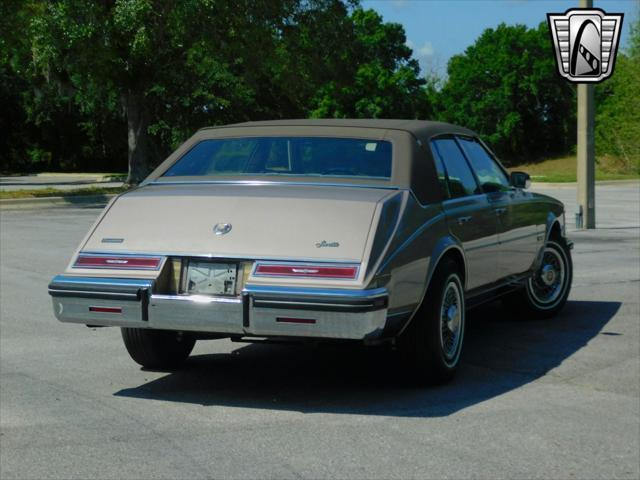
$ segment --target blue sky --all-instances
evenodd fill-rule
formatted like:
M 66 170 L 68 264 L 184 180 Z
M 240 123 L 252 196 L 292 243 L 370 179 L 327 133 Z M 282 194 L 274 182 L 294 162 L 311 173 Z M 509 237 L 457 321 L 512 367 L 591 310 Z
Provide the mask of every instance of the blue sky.
M 484 29 L 497 26 L 501 21 L 510 24 L 524 24 L 533 28 L 546 19 L 546 13 L 561 12 L 578 6 L 578 0 L 569 1 L 559 0 L 361 0 L 364 8 L 372 8 L 379 12 L 387 22 L 395 22 L 404 25 L 409 45 L 414 51 L 414 57 L 418 59 L 425 73 L 434 72 L 441 75 L 446 73 L 446 64 L 451 56 L 464 51 L 467 46 L 471 45 Z M 640 7 L 640 0 L 594 0 L 594 6 L 611 13 L 625 13 L 620 47 L 624 48 L 629 34 L 629 25 L 637 18 Z

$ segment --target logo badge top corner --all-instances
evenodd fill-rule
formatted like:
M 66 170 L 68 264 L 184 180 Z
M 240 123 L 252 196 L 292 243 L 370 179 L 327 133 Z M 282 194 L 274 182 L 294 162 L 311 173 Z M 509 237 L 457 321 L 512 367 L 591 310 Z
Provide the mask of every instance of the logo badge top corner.
M 563 13 L 548 13 L 547 18 L 554 46 L 557 70 L 560 76 L 573 83 L 598 83 L 610 77 L 613 73 L 623 17 L 622 13 L 607 13 L 599 9 L 570 9 Z

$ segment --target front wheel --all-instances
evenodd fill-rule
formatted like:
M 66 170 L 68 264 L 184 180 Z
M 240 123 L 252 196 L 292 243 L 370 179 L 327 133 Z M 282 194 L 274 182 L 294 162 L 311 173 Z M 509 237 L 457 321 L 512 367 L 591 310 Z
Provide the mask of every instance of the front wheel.
M 453 260 L 445 259 L 439 266 L 431 282 L 422 304 L 416 315 L 399 340 L 400 350 L 408 362 L 409 368 L 416 380 L 421 383 L 427 382 L 434 384 L 444 383 L 452 378 L 457 370 L 461 354 L 465 328 L 465 307 L 464 288 L 457 265 Z
M 527 281 L 523 288 L 505 297 L 505 303 L 515 312 L 539 318 L 548 318 L 553 316 L 563 308 L 567 300 L 571 287 L 573 272 L 571 255 L 569 249 L 564 242 L 556 240 L 549 240 L 545 247 L 540 267 Z
M 134 361 L 144 367 L 152 369 L 172 369 L 178 367 L 187 359 L 195 344 L 195 340 L 192 335 L 174 331 L 132 328 L 122 328 L 121 332 L 126 349 Z

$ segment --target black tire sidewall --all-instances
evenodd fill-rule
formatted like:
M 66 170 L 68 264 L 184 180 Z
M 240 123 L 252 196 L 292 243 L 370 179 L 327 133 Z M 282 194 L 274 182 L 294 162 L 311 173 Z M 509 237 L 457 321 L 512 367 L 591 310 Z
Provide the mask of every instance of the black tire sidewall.
M 437 362 L 442 370 L 455 370 L 460 360 L 464 338 L 466 319 L 464 291 L 460 277 L 457 272 L 448 270 L 447 275 L 442 278 L 437 289 L 438 296 L 431 300 L 438 300 L 433 301 L 430 314 L 431 333 L 430 338 L 436 340 L 437 344 L 433 346 L 434 354 L 437 354 Z M 442 341 L 441 324 L 441 320 L 440 315 L 446 289 L 451 282 L 455 282 L 460 293 L 461 309 L 461 326 L 460 337 L 455 355 L 451 360 L 447 359 Z
M 122 336 L 125 346 L 132 359 L 143 367 L 155 369 L 167 369 L 176 368 L 184 362 L 191 352 L 195 344 L 195 339 L 192 335 L 171 331 L 149 329 L 129 328 L 121 328 Z
M 466 319 L 464 291 L 463 283 L 457 265 L 454 261 L 445 259 L 438 266 L 436 272 L 432 278 L 420 308 L 401 337 L 399 343 L 401 351 L 404 355 L 413 378 L 420 383 L 439 384 L 449 381 L 454 375 L 459 365 L 463 348 Z M 459 289 L 462 307 L 461 334 L 456 354 L 453 361 L 447 359 L 442 344 L 440 328 L 440 312 L 445 288 L 451 281 L 455 281 Z
M 545 250 L 548 248 L 552 248 L 560 254 L 565 270 L 565 276 L 564 283 L 562 287 L 562 292 L 554 302 L 548 305 L 543 304 L 536 300 L 530 290 L 530 283 L 528 279 L 524 289 L 526 301 L 531 309 L 542 314 L 553 314 L 562 308 L 568 297 L 573 277 L 572 263 L 570 253 L 566 246 L 554 240 L 549 240 L 545 246 Z

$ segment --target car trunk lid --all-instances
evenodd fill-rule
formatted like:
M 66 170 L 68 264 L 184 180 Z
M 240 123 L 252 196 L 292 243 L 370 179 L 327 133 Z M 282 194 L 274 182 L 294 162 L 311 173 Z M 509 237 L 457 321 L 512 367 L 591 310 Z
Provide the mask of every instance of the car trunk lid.
M 263 185 L 230 184 L 184 184 L 180 185 L 149 185 L 125 194 L 115 202 L 91 235 L 81 250 L 97 252 L 157 253 L 171 255 L 209 255 L 217 257 L 298 260 L 302 259 L 328 261 L 362 261 L 377 203 L 390 193 L 388 189 L 333 186 L 271 184 Z

